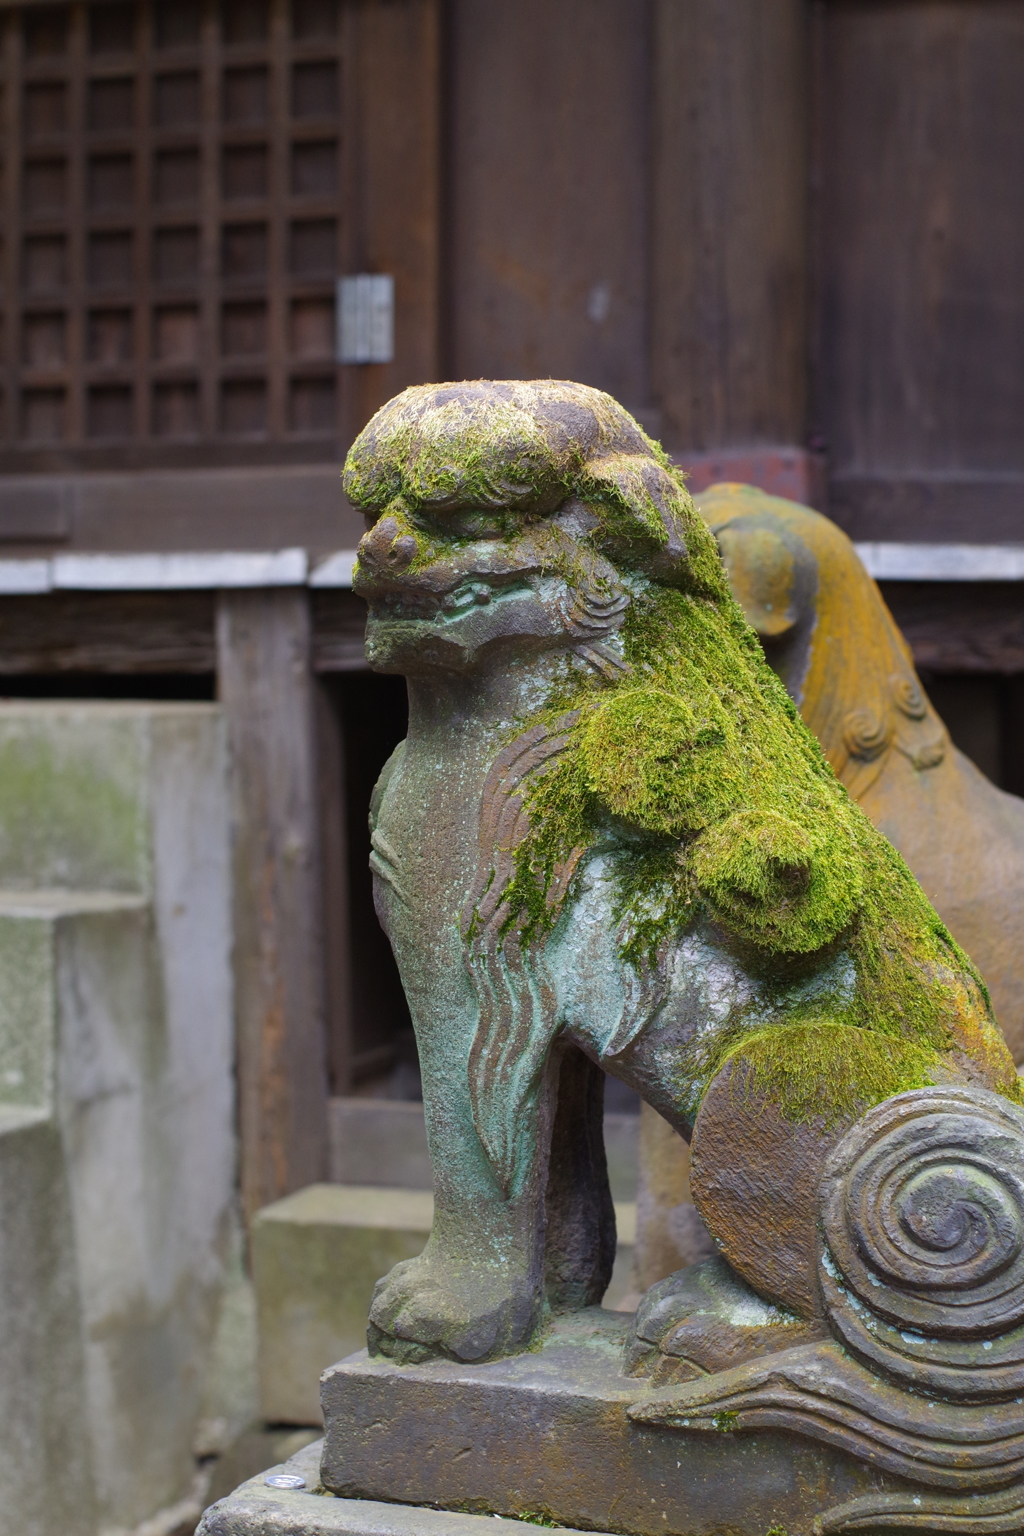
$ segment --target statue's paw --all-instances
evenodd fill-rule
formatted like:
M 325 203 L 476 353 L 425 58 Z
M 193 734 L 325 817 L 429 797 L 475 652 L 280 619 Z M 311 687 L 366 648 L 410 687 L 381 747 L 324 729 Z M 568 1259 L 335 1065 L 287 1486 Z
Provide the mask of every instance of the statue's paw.
M 377 1285 L 371 1305 L 367 1335 L 369 1354 L 386 1356 L 402 1364 L 417 1363 L 438 1356 L 473 1362 L 508 1353 L 525 1346 L 532 1336 L 540 1307 L 536 1291 L 517 1278 L 465 1266 L 446 1266 L 425 1256 L 401 1262 Z
M 628 1375 L 652 1377 L 657 1386 L 727 1369 L 743 1361 L 825 1337 L 824 1325 L 799 1319 L 760 1298 L 720 1255 L 672 1274 L 648 1290 L 637 1309 L 633 1329 L 625 1347 L 624 1369 Z

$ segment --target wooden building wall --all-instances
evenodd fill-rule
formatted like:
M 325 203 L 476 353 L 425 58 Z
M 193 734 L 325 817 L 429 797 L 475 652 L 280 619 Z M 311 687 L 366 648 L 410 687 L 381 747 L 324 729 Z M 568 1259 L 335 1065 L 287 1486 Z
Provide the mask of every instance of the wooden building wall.
M 832 515 L 862 538 L 1012 541 L 1024 536 L 1024 197 L 1024 6 L 1013 0 L 906 0 L 884 5 L 861 0 L 827 0 L 815 9 L 817 255 L 816 420 L 828 443 Z
M 1024 0 L 159 0 L 0 0 L 0 558 L 131 550 L 351 549 L 362 523 L 341 497 L 337 476 L 347 445 L 375 408 L 407 384 L 444 377 L 563 375 L 611 390 L 702 483 L 746 477 L 825 507 L 857 538 L 1024 541 L 1024 198 Z M 389 1064 L 402 1008 L 369 907 L 360 839 L 369 778 L 401 726 L 401 698 L 361 671 L 359 607 L 349 593 L 299 587 L 243 593 L 75 594 L 0 599 L 0 675 L 20 690 L 216 687 L 230 715 L 237 756 L 238 924 L 244 939 L 238 1026 L 244 1182 L 249 1209 L 323 1171 L 325 1095 Z M 936 671 L 1024 676 L 1020 592 L 902 586 L 893 596 L 921 655 Z M 338 365 L 334 353 L 334 278 L 361 270 L 395 275 L 395 357 L 388 364 Z

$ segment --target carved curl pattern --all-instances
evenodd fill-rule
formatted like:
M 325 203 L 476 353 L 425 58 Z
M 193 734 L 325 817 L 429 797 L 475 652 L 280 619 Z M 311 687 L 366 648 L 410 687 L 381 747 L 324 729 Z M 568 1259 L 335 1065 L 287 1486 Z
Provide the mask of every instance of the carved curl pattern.
M 921 688 L 913 676 L 894 674 L 891 679 L 893 696 L 898 709 L 910 719 L 921 720 L 927 716 L 927 701 Z
M 844 742 L 850 754 L 865 761 L 871 761 L 878 757 L 890 743 L 892 735 L 891 723 L 869 708 L 863 707 L 848 711 L 843 723 Z
M 909 1482 L 908 1491 L 878 1491 L 826 1510 L 815 1520 L 814 1536 L 910 1532 L 937 1536 L 1018 1536 L 1024 1521 L 1024 1111 L 986 1090 L 953 1086 L 923 1089 L 896 1096 L 868 1112 L 833 1149 L 826 1166 L 820 1194 L 821 1282 L 828 1321 L 837 1338 L 785 1349 L 693 1381 L 653 1391 L 627 1410 L 634 1421 L 705 1432 L 783 1430 L 833 1447 Z
M 984 1401 L 1024 1390 L 1024 1113 L 999 1096 L 980 1089 L 945 1087 L 920 1090 L 890 1099 L 863 1116 L 831 1154 L 822 1184 L 820 1211 L 823 1245 L 821 1281 L 830 1325 L 847 1347 L 901 1385 L 954 1401 Z

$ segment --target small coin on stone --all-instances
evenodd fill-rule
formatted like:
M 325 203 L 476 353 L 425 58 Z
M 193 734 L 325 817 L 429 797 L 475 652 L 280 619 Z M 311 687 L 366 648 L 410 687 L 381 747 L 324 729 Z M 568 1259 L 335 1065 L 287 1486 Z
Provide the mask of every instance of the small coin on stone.
M 306 1487 L 306 1480 L 301 1476 L 296 1474 L 282 1473 L 276 1473 L 265 1476 L 264 1481 L 266 1486 L 278 1489 L 298 1490 Z

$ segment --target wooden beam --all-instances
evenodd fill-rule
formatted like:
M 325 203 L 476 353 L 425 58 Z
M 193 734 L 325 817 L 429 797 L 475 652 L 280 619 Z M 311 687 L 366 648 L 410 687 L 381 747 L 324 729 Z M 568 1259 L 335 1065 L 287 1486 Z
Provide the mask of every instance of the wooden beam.
M 328 680 L 318 677 L 315 690 L 316 708 L 318 791 L 320 814 L 327 1054 L 331 1092 L 336 1095 L 350 1093 L 354 1084 L 352 967 L 344 735 L 341 709 Z
M 314 682 L 310 664 L 309 596 L 302 588 L 221 592 L 217 607 L 218 694 L 227 716 L 232 768 L 236 1017 L 242 1202 L 247 1219 L 261 1206 L 327 1174 L 327 1095 L 321 879 Z
M 880 589 L 914 656 L 915 665 L 928 673 L 1024 674 L 1024 590 L 1019 583 L 883 582 Z
M 58 592 L 27 596 L 4 596 L 0 601 L 0 675 L 99 673 L 142 674 L 178 673 L 213 674 L 216 664 L 214 637 L 214 593 L 209 591 L 185 592 Z
M 803 443 L 806 426 L 807 321 L 808 51 L 804 0 L 654 0 L 653 228 L 651 334 L 652 393 L 661 414 L 661 434 L 670 451 L 738 445 Z

